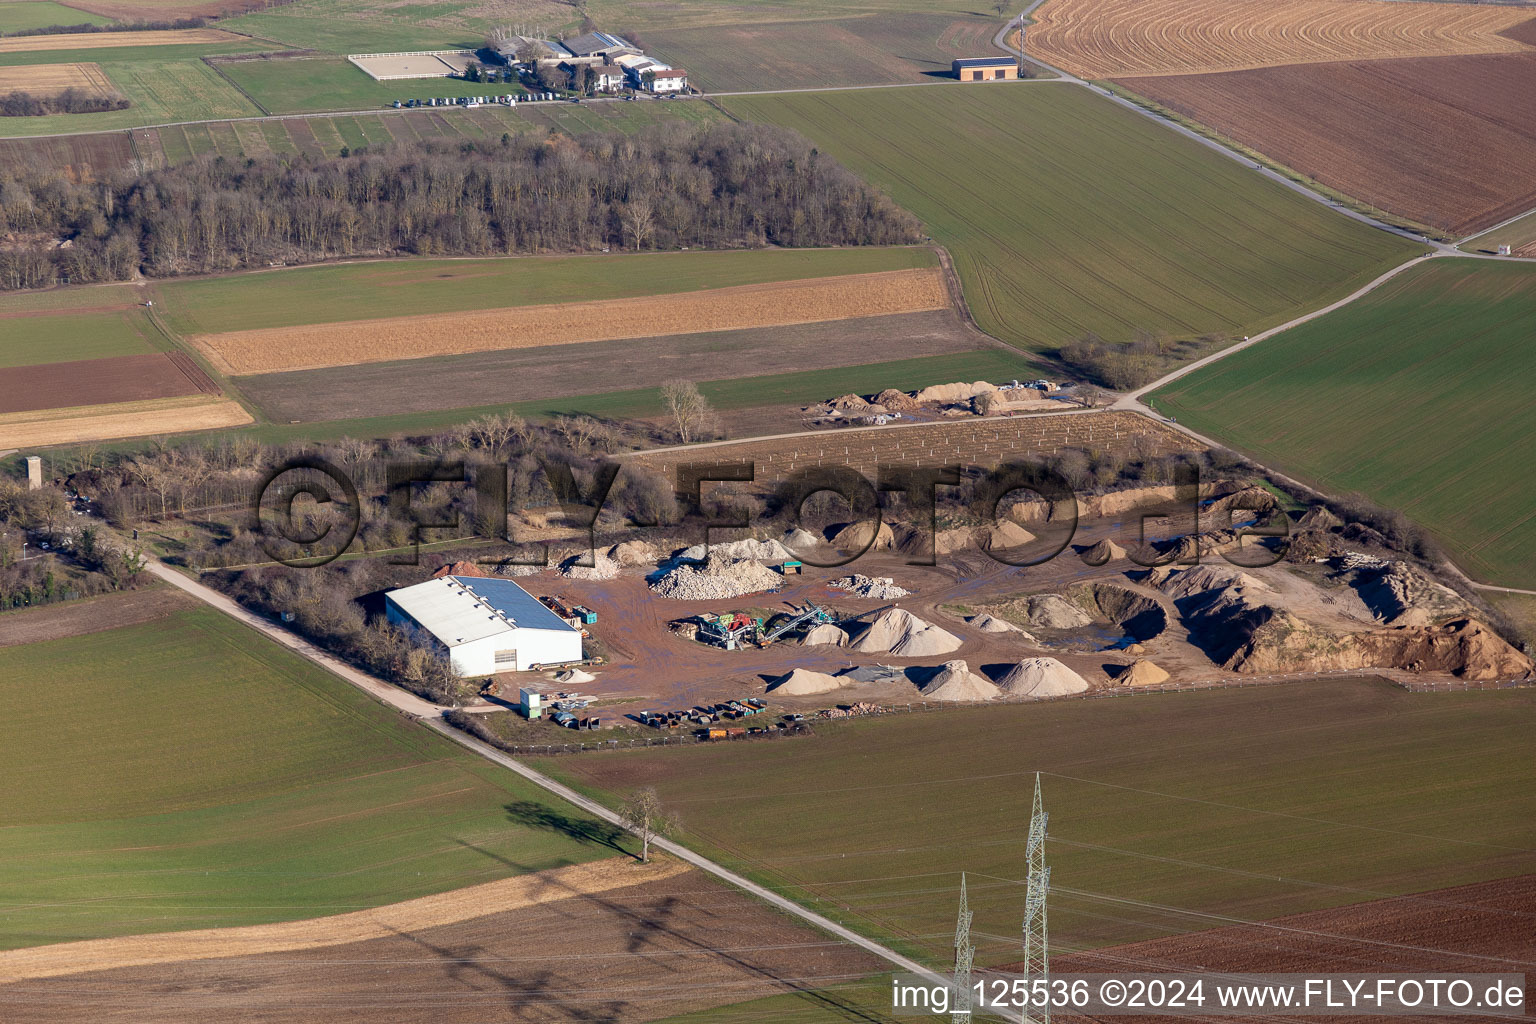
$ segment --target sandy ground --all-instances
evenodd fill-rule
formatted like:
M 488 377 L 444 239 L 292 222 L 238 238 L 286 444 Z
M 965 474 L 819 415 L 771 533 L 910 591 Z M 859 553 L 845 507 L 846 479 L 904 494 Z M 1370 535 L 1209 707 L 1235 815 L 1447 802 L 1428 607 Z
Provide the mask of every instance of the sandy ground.
M 239 42 L 245 41 L 247 37 L 216 29 L 182 29 L 161 31 L 103 32 L 15 37 L 0 39 L 0 53 L 7 53 L 62 49 L 73 50 L 168 45 Z
M 190 338 L 222 372 L 239 375 L 522 348 L 827 321 L 946 308 L 950 301 L 940 269 L 936 268 L 829 277 L 806 281 L 776 282 L 634 298 L 544 305 L 198 335 Z
M 491 1021 L 644 1021 L 802 988 L 816 988 L 878 971 L 881 965 L 866 954 L 808 930 L 695 870 L 584 893 L 551 887 L 557 898 L 437 926 L 404 928 L 379 938 L 281 953 L 195 960 L 19 982 L 0 988 L 6 1022 L 154 1021 L 158 1024 L 205 1024 L 211 1018 L 226 1022 L 344 1022 L 348 1024 L 480 1024 Z M 828 1019 L 839 1019 L 836 997 L 812 996 L 826 1006 Z
M 246 957 L 367 941 L 454 924 L 490 913 L 503 912 L 633 885 L 661 881 L 691 870 L 683 862 L 653 858 L 649 865 L 640 865 L 626 857 L 616 857 L 585 864 L 515 877 L 386 906 L 341 915 L 274 924 L 221 929 L 207 929 L 66 943 L 0 952 L 0 984 L 101 970 L 227 957 Z
M 0 416 L 0 448 L 35 446 L 121 438 L 243 425 L 253 422 L 253 418 L 237 402 L 194 396 L 188 398 L 79 409 L 53 411 L 45 414 L 25 413 Z
M 1527 49 L 1523 44 L 1501 33 L 1531 19 L 1529 8 L 1420 3 L 1410 8 L 1400 3 L 1359 0 L 1053 0 L 1038 11 L 1025 39 L 1030 55 L 1084 77 L 1208 72 L 1301 63 L 1513 52 Z
M 6 68 L 0 68 L 0 93 L 27 91 L 37 95 L 58 93 L 70 88 L 105 96 L 113 91 L 111 84 L 97 63 L 64 63 L 64 64 L 30 65 Z M 1 49 L 5 40 L 0 40 Z
M 140 590 L 119 592 L 37 608 L 0 614 L 0 648 L 87 634 L 162 618 L 192 602 L 168 587 L 151 586 Z

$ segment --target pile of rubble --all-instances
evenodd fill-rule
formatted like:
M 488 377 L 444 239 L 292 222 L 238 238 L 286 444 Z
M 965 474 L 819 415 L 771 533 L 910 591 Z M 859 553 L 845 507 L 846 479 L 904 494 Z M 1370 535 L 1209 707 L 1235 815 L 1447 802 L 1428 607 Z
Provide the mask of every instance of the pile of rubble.
M 619 575 L 621 566 L 604 552 L 578 552 L 561 561 L 558 571 L 559 575 L 574 579 L 594 581 L 611 580 Z M 593 563 L 589 566 L 580 564 L 590 557 Z
M 780 575 L 755 560 L 735 559 L 712 552 L 707 560 L 699 564 L 679 565 L 650 583 L 650 589 L 661 596 L 679 600 L 725 600 L 752 593 L 777 590 L 782 582 Z
M 846 591 L 858 597 L 891 600 L 909 596 L 911 592 L 895 583 L 894 578 L 878 577 L 871 577 L 860 574 L 854 574 L 829 582 L 828 587 Z
M 885 710 L 882 706 L 864 701 L 858 701 L 846 707 L 827 709 L 819 712 L 819 717 L 830 719 L 849 718 L 869 714 L 881 713 Z

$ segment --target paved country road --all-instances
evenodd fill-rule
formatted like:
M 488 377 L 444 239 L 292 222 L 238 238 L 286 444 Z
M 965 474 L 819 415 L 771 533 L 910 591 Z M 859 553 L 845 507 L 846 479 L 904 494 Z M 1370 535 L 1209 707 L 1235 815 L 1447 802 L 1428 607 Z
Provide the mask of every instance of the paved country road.
M 448 724 L 441 716 L 446 709 L 352 667 L 286 629 L 247 610 L 229 598 L 158 561 L 151 561 L 147 569 L 157 578 L 258 631 L 385 704 L 419 720 L 421 724 L 481 756 L 520 775 L 550 793 L 613 825 L 626 827 L 617 813 Z M 676 842 L 653 837 L 652 845 L 827 933 L 866 950 L 900 970 L 922 975 L 932 983 L 942 984 L 948 979 L 872 940 L 730 870 Z

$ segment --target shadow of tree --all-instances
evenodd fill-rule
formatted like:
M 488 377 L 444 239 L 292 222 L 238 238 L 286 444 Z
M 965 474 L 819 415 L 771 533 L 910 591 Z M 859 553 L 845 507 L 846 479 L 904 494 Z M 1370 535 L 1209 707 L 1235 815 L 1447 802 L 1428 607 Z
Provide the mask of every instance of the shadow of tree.
M 504 805 L 508 818 L 513 823 L 533 828 L 560 833 L 581 843 L 605 846 L 621 853 L 630 853 L 621 844 L 621 839 L 628 833 L 616 826 L 605 822 L 568 816 L 535 801 L 520 801 Z

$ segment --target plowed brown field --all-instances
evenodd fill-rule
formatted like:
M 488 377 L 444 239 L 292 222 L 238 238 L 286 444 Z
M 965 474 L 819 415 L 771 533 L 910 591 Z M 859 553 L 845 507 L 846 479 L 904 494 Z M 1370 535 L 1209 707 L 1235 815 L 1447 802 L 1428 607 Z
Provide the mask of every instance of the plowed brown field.
M 455 923 L 401 922 L 368 939 L 241 955 L 214 945 L 181 960 L 104 971 L 83 963 L 69 976 L 18 981 L 0 988 L 7 1021 L 34 1023 L 94 1021 L 205 1024 L 211 1018 L 227 1024 L 379 1024 L 482 1024 L 486 1022 L 640 1022 L 802 988 L 815 989 L 879 971 L 881 964 L 861 951 L 816 933 L 694 870 L 657 872 L 607 861 L 612 883 L 594 889 L 563 884 L 564 869 L 512 880 L 540 885 L 536 901 L 481 900 L 474 915 Z M 868 1019 L 842 1015 L 836 995 L 816 995 L 829 1020 Z
M 1515 52 L 1527 49 L 1524 43 L 1501 33 L 1532 19 L 1530 9 L 1460 4 L 1380 2 L 1376 0 L 1050 0 L 1036 14 L 1037 22 L 1026 31 L 1027 53 L 1085 78 L 1220 71 L 1298 63 Z
M 55 94 L 71 88 L 98 95 L 107 95 L 114 91 L 110 82 L 96 63 L 63 63 L 59 64 L 29 65 L 0 68 L 0 92 L 25 91 L 39 95 Z
M 1536 875 L 1522 876 L 1284 917 L 1258 925 L 1229 927 L 1054 958 L 1051 966 L 1060 972 L 1172 972 L 1190 970 L 1243 973 L 1406 973 L 1410 972 L 1529 973 L 1536 958 Z M 1087 1019 L 1163 1022 L 1187 1017 L 1107 1017 Z M 1312 1016 L 1313 1021 L 1379 1021 L 1385 1018 Z M 1455 1021 L 1467 1018 L 1419 1016 L 1416 1021 Z M 1273 1018 L 1226 1017 L 1229 1021 Z
M 221 428 L 252 423 L 252 417 L 235 401 L 199 396 L 52 411 L 0 415 L 0 448 L 53 445 Z
M 6 387 L 0 391 L 0 414 L 131 402 L 217 392 L 216 387 L 185 354 L 150 353 L 146 354 L 15 367 L 6 370 Z
M 245 331 L 196 336 L 191 339 L 221 371 L 233 374 L 250 374 L 489 351 L 828 321 L 945 308 L 950 301 L 940 269 L 923 269 L 853 275 L 583 303 L 569 303 Z
M 73 50 L 147 46 L 219 43 L 247 41 L 248 37 L 216 29 L 181 29 L 177 30 L 80 33 L 0 38 L 0 53 L 8 53 L 63 49 Z
M 1206 125 L 1326 185 L 1378 207 L 1459 236 L 1489 227 L 1536 205 L 1536 53 L 1302 65 L 1217 74 L 1116 79 L 1121 85 Z

